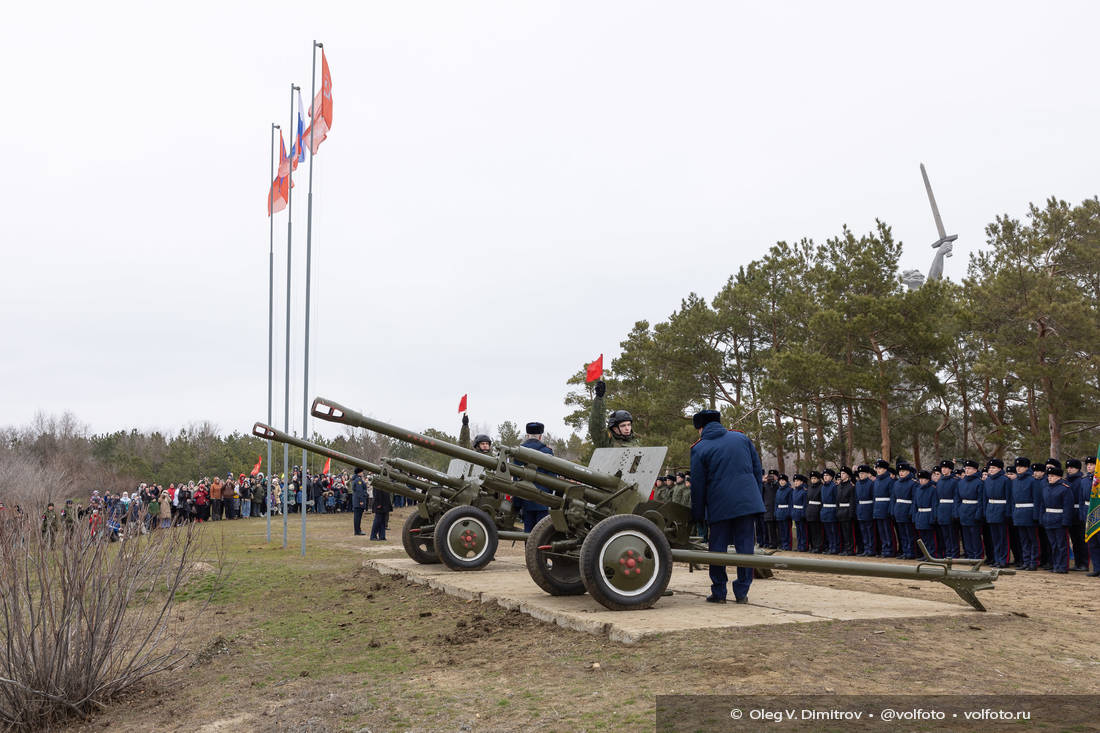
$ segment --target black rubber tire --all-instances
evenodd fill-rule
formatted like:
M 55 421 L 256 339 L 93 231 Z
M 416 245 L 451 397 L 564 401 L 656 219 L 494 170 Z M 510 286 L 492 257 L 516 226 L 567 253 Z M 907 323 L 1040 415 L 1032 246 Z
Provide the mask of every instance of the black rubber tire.
M 601 521 L 589 532 L 581 546 L 580 561 L 581 577 L 589 594 L 602 605 L 611 610 L 635 610 L 649 608 L 662 597 L 670 580 L 672 568 L 671 548 L 664 534 L 649 520 L 636 514 L 615 515 Z M 614 540 L 618 543 L 624 539 L 641 548 L 635 557 L 642 556 L 655 564 L 647 573 L 642 587 L 624 593 L 612 585 L 610 579 L 621 572 L 619 565 L 612 563 L 613 557 L 601 558 L 605 547 Z
M 586 591 L 580 575 L 579 562 L 566 559 L 548 557 L 546 551 L 539 551 L 538 547 L 569 538 L 565 534 L 558 532 L 554 527 L 550 516 L 546 516 L 537 523 L 528 537 L 525 548 L 525 561 L 530 576 L 539 587 L 552 596 L 562 596 L 583 595 Z
M 477 507 L 467 505 L 455 507 L 449 510 L 437 521 L 434 538 L 435 548 L 441 562 L 451 569 L 456 571 L 481 570 L 493 560 L 498 546 L 498 538 L 496 524 L 488 514 Z M 447 541 L 448 533 L 454 528 L 468 527 L 484 534 L 484 544 L 481 550 L 473 557 L 458 555 Z
M 418 512 L 414 512 L 406 519 L 402 531 L 402 542 L 405 550 L 411 559 L 420 564 L 438 564 L 440 560 L 435 550 L 434 533 L 411 534 L 410 530 L 429 524 L 430 520 L 425 520 Z

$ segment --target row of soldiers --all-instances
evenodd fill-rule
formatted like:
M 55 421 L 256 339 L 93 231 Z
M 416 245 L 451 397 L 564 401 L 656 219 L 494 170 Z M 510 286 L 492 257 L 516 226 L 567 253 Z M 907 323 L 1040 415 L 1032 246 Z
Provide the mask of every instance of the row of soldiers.
M 762 491 L 765 511 L 756 529 L 764 547 L 820 553 L 918 559 L 917 539 L 936 557 L 985 558 L 992 567 L 1015 567 L 1026 570 L 1047 569 L 1057 573 L 1088 569 L 1091 557 L 1093 578 L 1100 575 L 1100 533 L 1086 541 L 1085 529 L 1095 470 L 1095 458 L 1068 460 L 1064 468 L 1058 459 L 1050 458 L 1044 465 L 1020 456 L 1007 468 L 1001 459 L 991 459 L 983 471 L 975 460 L 965 460 L 959 468 L 948 459 L 929 471 L 917 471 L 903 460 L 893 467 L 884 459 L 873 464 L 799 474 L 789 477 L 773 469 L 764 476 Z

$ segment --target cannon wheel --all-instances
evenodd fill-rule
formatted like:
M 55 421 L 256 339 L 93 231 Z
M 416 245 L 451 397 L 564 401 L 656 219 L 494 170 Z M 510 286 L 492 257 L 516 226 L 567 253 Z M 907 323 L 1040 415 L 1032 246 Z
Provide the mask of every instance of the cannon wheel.
M 649 608 L 662 596 L 670 580 L 672 567 L 671 549 L 666 537 L 652 522 L 640 516 L 623 514 L 609 517 L 596 524 L 582 542 L 580 557 L 580 571 L 582 580 L 590 595 L 609 610 L 632 610 Z
M 494 558 L 498 543 L 498 538 L 496 525 L 487 513 L 475 506 L 456 506 L 443 514 L 436 524 L 434 543 L 440 560 L 451 570 L 481 570 Z
M 410 531 L 431 523 L 415 512 L 406 519 L 402 532 L 402 542 L 405 550 L 411 559 L 421 564 L 435 564 L 440 562 L 435 547 L 434 536 L 429 533 L 414 533 Z
M 547 515 L 534 526 L 525 545 L 525 561 L 529 574 L 538 586 L 551 595 L 558 596 L 581 595 L 585 593 L 585 585 L 581 579 L 578 559 L 559 555 L 552 555 L 546 551 L 537 548 L 569 537 L 556 530 L 551 518 Z

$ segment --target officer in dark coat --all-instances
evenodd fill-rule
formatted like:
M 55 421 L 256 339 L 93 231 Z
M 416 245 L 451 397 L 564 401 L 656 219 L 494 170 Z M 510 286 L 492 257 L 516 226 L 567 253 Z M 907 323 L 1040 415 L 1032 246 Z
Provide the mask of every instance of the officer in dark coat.
M 385 532 L 388 521 L 388 514 L 393 511 L 393 507 L 389 493 L 374 488 L 371 503 L 374 514 L 374 518 L 371 531 L 370 540 L 382 541 L 386 540 Z
M 706 520 L 709 525 L 709 550 L 725 552 L 731 543 L 739 554 L 753 555 L 755 543 L 754 533 L 756 517 L 764 512 L 762 496 L 762 467 L 755 447 L 749 438 L 740 432 L 727 430 L 720 424 L 720 414 L 713 410 L 704 410 L 693 416 L 693 424 L 699 431 L 700 439 L 691 447 L 692 511 L 695 521 Z M 706 601 L 724 603 L 726 596 L 727 572 L 724 565 L 711 565 L 710 570 L 712 593 Z M 737 603 L 747 603 L 747 597 L 753 576 L 753 569 L 737 567 L 737 578 L 732 584 Z
M 776 505 L 776 497 L 779 486 L 779 472 L 774 469 L 770 469 L 763 483 L 763 499 L 765 510 L 763 517 L 765 528 L 765 532 L 763 536 L 763 546 L 772 549 L 779 548 L 779 529 L 775 513 Z
M 1008 523 L 1012 513 L 1010 484 L 1003 471 L 1004 465 L 1002 459 L 994 458 L 989 461 L 987 469 L 987 476 L 983 483 L 984 489 L 985 514 L 984 518 L 989 529 L 992 542 L 992 553 L 990 559 L 990 566 L 1000 568 L 1007 568 L 1010 560 L 1009 528 Z
M 865 464 L 861 464 L 857 468 L 858 479 L 855 486 L 856 504 L 856 519 L 859 531 L 862 550 L 861 554 L 868 557 L 875 554 L 874 509 L 875 501 L 871 467 Z
M 821 496 L 822 502 L 820 516 L 824 531 L 825 553 L 835 555 L 840 553 L 840 540 L 837 523 L 837 509 L 838 501 L 837 484 L 835 480 L 836 472 L 831 468 L 826 468 L 822 473 Z
M 1100 532 L 1093 532 L 1092 536 L 1086 539 L 1089 557 L 1091 564 L 1090 577 L 1100 577 Z M 1092 488 L 1095 478 L 1095 457 L 1086 458 L 1083 480 L 1089 492 L 1085 498 L 1085 505 L 1083 509 L 1086 517 L 1086 530 L 1088 526 L 1088 517 L 1091 504 Z
M 941 478 L 936 483 L 938 506 L 935 513 L 939 539 L 944 557 L 949 558 L 959 558 L 959 537 L 957 527 L 956 505 L 957 501 L 957 486 L 958 482 L 953 473 L 955 467 L 953 461 L 944 459 L 941 463 Z
M 1042 523 L 1043 513 L 1040 507 L 1039 525 L 1040 529 L 1038 533 L 1039 541 L 1039 565 L 1042 569 L 1051 570 L 1051 552 L 1048 538 Z M 1031 474 L 1032 480 L 1040 497 L 1046 489 L 1047 483 L 1046 468 L 1042 463 L 1034 462 L 1031 466 Z
M 880 458 L 875 464 L 876 476 L 873 483 L 873 491 L 874 497 L 873 514 L 876 526 L 881 557 L 892 558 L 897 555 L 897 548 L 891 519 L 893 503 L 891 497 L 891 488 L 893 480 L 890 474 L 890 466 L 888 461 Z
M 1074 498 L 1073 491 L 1063 477 L 1063 470 L 1060 465 L 1047 464 L 1047 485 L 1043 490 L 1041 522 L 1047 535 L 1051 550 L 1052 572 L 1062 574 L 1068 573 L 1069 529 L 1073 521 L 1073 510 Z
M 785 550 L 792 550 L 791 501 L 793 492 L 786 474 L 780 474 L 776 496 L 775 522 L 777 533 L 776 537 L 778 549 Z
M 1015 462 L 1017 476 L 1010 485 L 1012 510 L 1011 523 L 1019 541 L 1020 553 L 1016 558 L 1016 567 L 1033 572 L 1038 569 L 1039 557 L 1038 523 L 1042 498 L 1042 492 L 1030 474 L 1030 460 L 1025 457 L 1018 457 Z
M 847 555 L 854 555 L 856 544 L 854 519 L 855 515 L 855 485 L 853 481 L 853 470 L 848 467 L 842 467 L 840 471 L 840 480 L 837 486 L 837 528 L 840 546 L 839 547 L 840 554 Z
M 351 481 L 353 516 L 353 523 L 354 535 L 359 536 L 364 535 L 361 529 L 361 520 L 363 513 L 368 509 L 368 486 L 363 476 L 363 469 L 357 466 L 354 470 L 354 475 Z
M 549 455 L 554 455 L 553 450 L 543 443 L 541 439 L 545 431 L 543 423 L 533 421 L 526 424 L 526 440 L 522 443 L 521 447 L 533 449 Z M 547 516 L 549 511 L 548 506 L 531 501 L 526 499 L 523 503 L 523 510 L 524 532 L 531 532 L 538 521 Z M 536 483 L 536 487 L 546 493 L 551 493 L 549 488 L 540 484 Z M 538 467 L 537 472 L 553 475 Z M 518 461 L 517 465 L 526 465 Z
M 1089 560 L 1085 536 L 1085 523 L 1091 490 L 1091 481 L 1084 481 L 1084 475 L 1081 471 L 1082 463 L 1079 459 L 1068 459 L 1065 465 L 1065 479 L 1074 493 L 1075 503 L 1074 507 L 1075 511 L 1070 531 L 1070 542 L 1074 561 L 1073 570 L 1084 571 L 1088 569 Z
M 798 552 L 807 552 L 809 548 L 807 526 L 805 516 L 808 477 L 802 474 L 795 474 L 792 478 L 791 511 L 791 517 L 794 535 L 793 542 L 798 543 L 793 546 Z
M 964 476 L 957 486 L 957 499 L 956 508 L 961 530 L 964 556 L 971 559 L 986 557 L 981 534 L 981 528 L 984 515 L 984 492 L 982 480 L 978 472 L 979 466 L 976 460 L 968 459 L 964 462 Z
M 810 482 L 807 488 L 806 507 L 806 519 L 810 551 L 816 554 L 821 554 L 824 550 L 824 530 L 821 517 L 822 501 L 821 479 L 822 473 L 815 471 L 810 471 Z
M 907 461 L 898 461 L 897 466 L 898 478 L 891 482 L 891 513 L 898 534 L 900 549 L 900 555 L 905 559 L 913 559 L 917 557 L 915 524 L 913 502 L 914 492 L 917 485 L 912 475 L 913 468 Z
M 924 544 L 929 553 L 935 557 L 940 557 L 937 543 L 935 528 L 935 513 L 938 499 L 935 485 L 931 480 L 931 472 L 924 470 L 917 472 L 917 484 L 913 493 L 913 525 L 919 538 Z

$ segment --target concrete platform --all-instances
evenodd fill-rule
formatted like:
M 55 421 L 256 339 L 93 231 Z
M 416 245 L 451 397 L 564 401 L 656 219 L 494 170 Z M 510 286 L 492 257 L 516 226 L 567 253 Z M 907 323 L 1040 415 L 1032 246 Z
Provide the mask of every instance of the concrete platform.
M 770 624 L 811 623 L 820 621 L 925 617 L 939 617 L 973 613 L 967 606 L 856 591 L 849 591 L 776 579 L 754 581 L 748 605 L 711 605 L 700 601 L 710 590 L 706 572 L 689 573 L 685 565 L 675 565 L 669 587 L 675 594 L 661 599 L 652 609 L 616 613 L 603 608 L 589 596 L 553 597 L 543 592 L 533 582 L 521 560 L 506 556 L 492 562 L 485 570 L 474 572 L 453 572 L 440 565 L 421 565 L 407 558 L 367 559 L 364 564 L 384 574 L 400 576 L 464 599 L 497 604 L 570 629 L 609 636 L 611 640 L 632 643 L 648 635 L 696 629 L 742 627 Z

